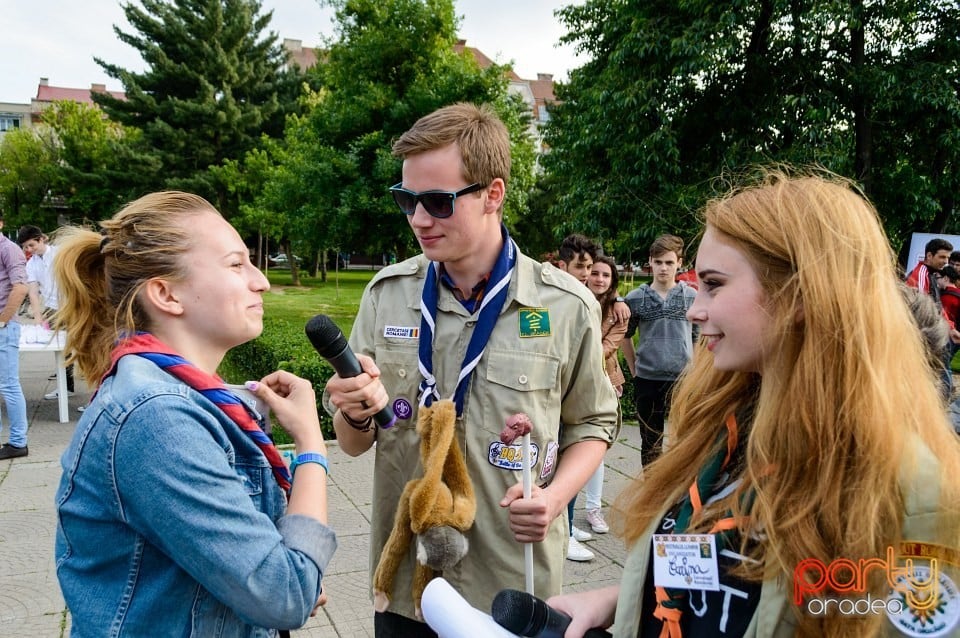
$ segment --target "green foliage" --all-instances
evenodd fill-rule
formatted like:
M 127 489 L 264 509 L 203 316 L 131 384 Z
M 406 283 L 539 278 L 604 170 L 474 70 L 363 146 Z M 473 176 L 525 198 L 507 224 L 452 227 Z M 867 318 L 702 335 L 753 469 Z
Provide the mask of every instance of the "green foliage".
M 143 141 L 160 163 L 149 189 L 174 188 L 198 193 L 213 201 L 227 217 L 236 212 L 236 201 L 229 199 L 226 187 L 210 169 L 222 165 L 227 160 L 239 160 L 258 143 L 261 135 L 280 136 L 286 112 L 296 108 L 295 96 L 299 89 L 298 73 L 280 71 L 285 55 L 272 32 L 261 38 L 272 14 L 260 15 L 260 0 L 141 0 L 142 7 L 129 2 L 122 7 L 136 34 L 113 28 L 119 39 L 139 51 L 148 68 L 144 73 L 134 73 L 96 58 L 107 74 L 122 81 L 127 100 L 119 100 L 107 94 L 94 94 L 94 99 L 114 120 L 143 131 Z M 131 170 L 125 177 L 136 183 L 136 177 Z
M 629 421 L 637 422 L 637 414 L 634 399 L 634 384 L 633 377 L 622 354 L 618 354 L 618 361 L 625 379 L 623 386 L 623 392 L 620 398 L 620 403 L 623 422 Z
M 532 118 L 526 104 L 520 96 L 515 94 L 508 94 L 497 102 L 497 112 L 510 132 L 511 144 L 511 177 L 508 185 L 506 201 L 504 205 L 504 222 L 514 236 L 519 235 L 516 223 L 525 218 L 529 210 L 529 197 L 535 186 L 535 177 L 532 169 L 536 161 L 536 153 L 529 134 L 529 128 Z
M 276 370 L 286 370 L 312 382 L 317 398 L 317 408 L 325 438 L 335 438 L 331 420 L 320 403 L 325 383 L 334 373 L 332 367 L 316 353 L 305 336 L 303 324 L 265 318 L 263 334 L 259 338 L 232 349 L 222 363 L 219 372 L 228 383 L 242 383 L 247 380 L 257 380 Z M 274 436 L 276 443 L 284 443 L 286 435 L 281 428 L 274 428 Z
M 28 129 L 22 128 L 5 133 L 0 142 L 0 204 L 4 213 L 6 225 L 12 229 L 29 222 L 46 229 L 52 227 L 56 221 L 55 211 L 48 207 L 44 207 L 44 202 L 55 180 L 55 170 L 58 157 L 55 138 L 48 129 Z
M 309 319 L 316 314 L 325 314 L 331 317 L 346 335 L 350 333 L 363 290 L 375 271 L 349 271 L 341 274 L 333 281 L 323 282 L 305 278 L 306 287 L 290 287 L 290 271 L 279 272 L 273 271 L 268 274 L 273 289 L 264 295 L 265 314 L 263 331 L 260 337 L 230 350 L 220 366 L 219 373 L 227 382 L 236 383 L 259 379 L 278 369 L 287 370 L 312 382 L 318 399 L 318 411 L 325 437 L 334 438 L 332 422 L 320 404 L 323 389 L 333 370 L 316 352 L 305 336 L 304 327 Z M 288 442 L 286 434 L 278 427 L 273 430 L 276 443 Z
M 125 184 L 116 178 L 116 174 L 136 169 L 139 175 L 147 175 L 158 168 L 158 164 L 138 149 L 141 137 L 138 131 L 105 119 L 102 111 L 94 106 L 64 100 L 55 102 L 44 111 L 43 122 L 50 127 L 58 142 L 58 157 L 51 190 L 62 198 L 71 216 L 96 220 L 110 216 L 129 200 L 139 195 L 142 182 Z
M 532 185 L 533 163 L 532 141 L 525 133 L 524 106 L 508 96 L 502 66 L 481 70 L 469 54 L 455 54 L 456 21 L 452 0 L 326 0 L 336 11 L 337 37 L 327 43 L 325 61 L 310 71 L 309 77 L 320 89 L 309 92 L 303 103 L 305 115 L 288 119 L 283 146 L 271 150 L 275 165 L 268 171 L 266 183 L 250 210 L 284 218 L 283 235 L 273 237 L 291 245 L 298 254 L 317 255 L 326 250 L 389 252 L 404 258 L 416 245 L 403 215 L 397 211 L 386 189 L 400 178 L 400 161 L 390 155 L 391 142 L 409 128 L 418 117 L 456 101 L 491 102 L 510 127 L 514 149 L 513 177 L 505 212 L 509 220 L 522 216 L 526 209 L 526 191 Z
M 878 207 L 895 246 L 913 230 L 943 231 L 949 224 L 957 188 L 958 132 L 960 128 L 960 86 L 956 72 L 960 7 L 946 0 L 862 2 L 764 0 L 614 2 L 591 0 L 559 11 L 570 32 L 564 37 L 591 60 L 571 73 L 569 84 L 560 85 L 545 138 L 552 150 L 545 158 L 546 218 L 558 238 L 573 230 L 615 241 L 621 254 L 667 230 L 690 238 L 697 223 L 693 212 L 724 185 L 715 178 L 757 163 L 817 164 L 860 181 Z
M 98 220 L 110 215 L 124 203 L 142 192 L 134 186 L 121 184 L 116 178 L 117 173 L 138 168 L 138 175 L 150 175 L 157 165 L 138 151 L 139 132 L 106 120 L 100 110 L 90 105 L 65 100 L 52 102 L 43 113 L 41 123 L 32 129 L 22 129 L 5 135 L 0 146 L 0 201 L 8 215 L 7 224 L 12 227 L 28 223 L 50 230 L 59 225 L 59 216 Z

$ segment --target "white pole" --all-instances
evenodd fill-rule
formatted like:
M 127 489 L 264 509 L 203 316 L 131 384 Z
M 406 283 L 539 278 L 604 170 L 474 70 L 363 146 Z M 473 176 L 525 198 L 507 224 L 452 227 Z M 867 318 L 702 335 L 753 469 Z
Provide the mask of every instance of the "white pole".
M 524 500 L 531 498 L 531 454 L 530 433 L 528 432 L 523 435 L 522 454 L 522 471 L 523 493 Z M 527 593 L 534 595 L 533 547 L 531 543 L 524 543 L 524 549 L 525 571 L 525 584 Z

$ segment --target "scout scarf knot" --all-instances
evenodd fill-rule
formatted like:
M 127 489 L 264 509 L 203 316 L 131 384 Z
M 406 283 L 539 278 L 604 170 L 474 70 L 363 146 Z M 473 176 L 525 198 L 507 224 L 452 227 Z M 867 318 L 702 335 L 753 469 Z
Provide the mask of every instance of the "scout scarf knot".
M 291 485 L 290 474 L 278 451 L 269 438 L 259 426 L 246 405 L 225 387 L 223 382 L 218 376 L 207 374 L 179 355 L 151 334 L 141 332 L 130 338 L 121 340 L 112 351 L 110 368 L 101 381 L 115 373 L 117 364 L 120 358 L 127 355 L 138 355 L 150 361 L 203 395 L 215 404 L 255 442 L 271 465 L 274 476 L 281 488 L 289 492 Z
M 458 418 L 463 414 L 465 396 L 471 374 L 479 362 L 507 297 L 509 285 L 516 262 L 518 249 L 511 239 L 505 226 L 501 225 L 503 247 L 493 268 L 477 314 L 477 320 L 462 363 L 456 388 L 452 397 Z M 419 401 L 421 406 L 430 406 L 434 400 L 441 398 L 436 388 L 437 382 L 433 374 L 432 354 L 439 293 L 439 262 L 430 262 L 421 297 L 421 331 L 419 343 L 419 369 L 423 379 L 419 387 Z

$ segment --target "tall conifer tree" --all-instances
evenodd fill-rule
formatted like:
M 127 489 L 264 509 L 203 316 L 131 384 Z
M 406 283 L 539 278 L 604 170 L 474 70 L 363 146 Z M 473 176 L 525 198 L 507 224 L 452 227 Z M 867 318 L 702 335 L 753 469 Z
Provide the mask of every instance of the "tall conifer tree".
M 285 55 L 273 32 L 264 33 L 273 13 L 261 14 L 260 0 L 140 0 L 141 7 L 131 3 L 122 5 L 127 19 L 137 33 L 127 33 L 114 26 L 118 38 L 139 51 L 148 68 L 141 74 L 95 58 L 110 76 L 122 82 L 127 100 L 118 100 L 107 94 L 94 94 L 95 101 L 116 121 L 142 130 L 144 144 L 159 158 L 161 168 L 153 180 L 155 188 L 174 188 L 192 191 L 210 199 L 228 216 L 234 208 L 225 189 L 210 168 L 222 165 L 225 160 L 237 159 L 256 146 L 260 135 L 281 136 L 285 111 L 295 105 L 296 73 L 281 70 Z

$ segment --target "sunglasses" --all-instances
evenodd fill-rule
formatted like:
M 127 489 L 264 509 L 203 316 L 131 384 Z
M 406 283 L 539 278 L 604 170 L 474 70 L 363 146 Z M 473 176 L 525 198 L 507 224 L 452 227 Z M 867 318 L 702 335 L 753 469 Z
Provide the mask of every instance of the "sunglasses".
M 435 218 L 445 219 L 453 215 L 455 202 L 458 197 L 479 191 L 486 187 L 478 183 L 473 184 L 455 192 L 436 190 L 429 190 L 418 193 L 404 188 L 399 183 L 389 188 L 394 200 L 404 214 L 409 216 L 414 214 L 417 204 L 421 203 L 428 214 Z

